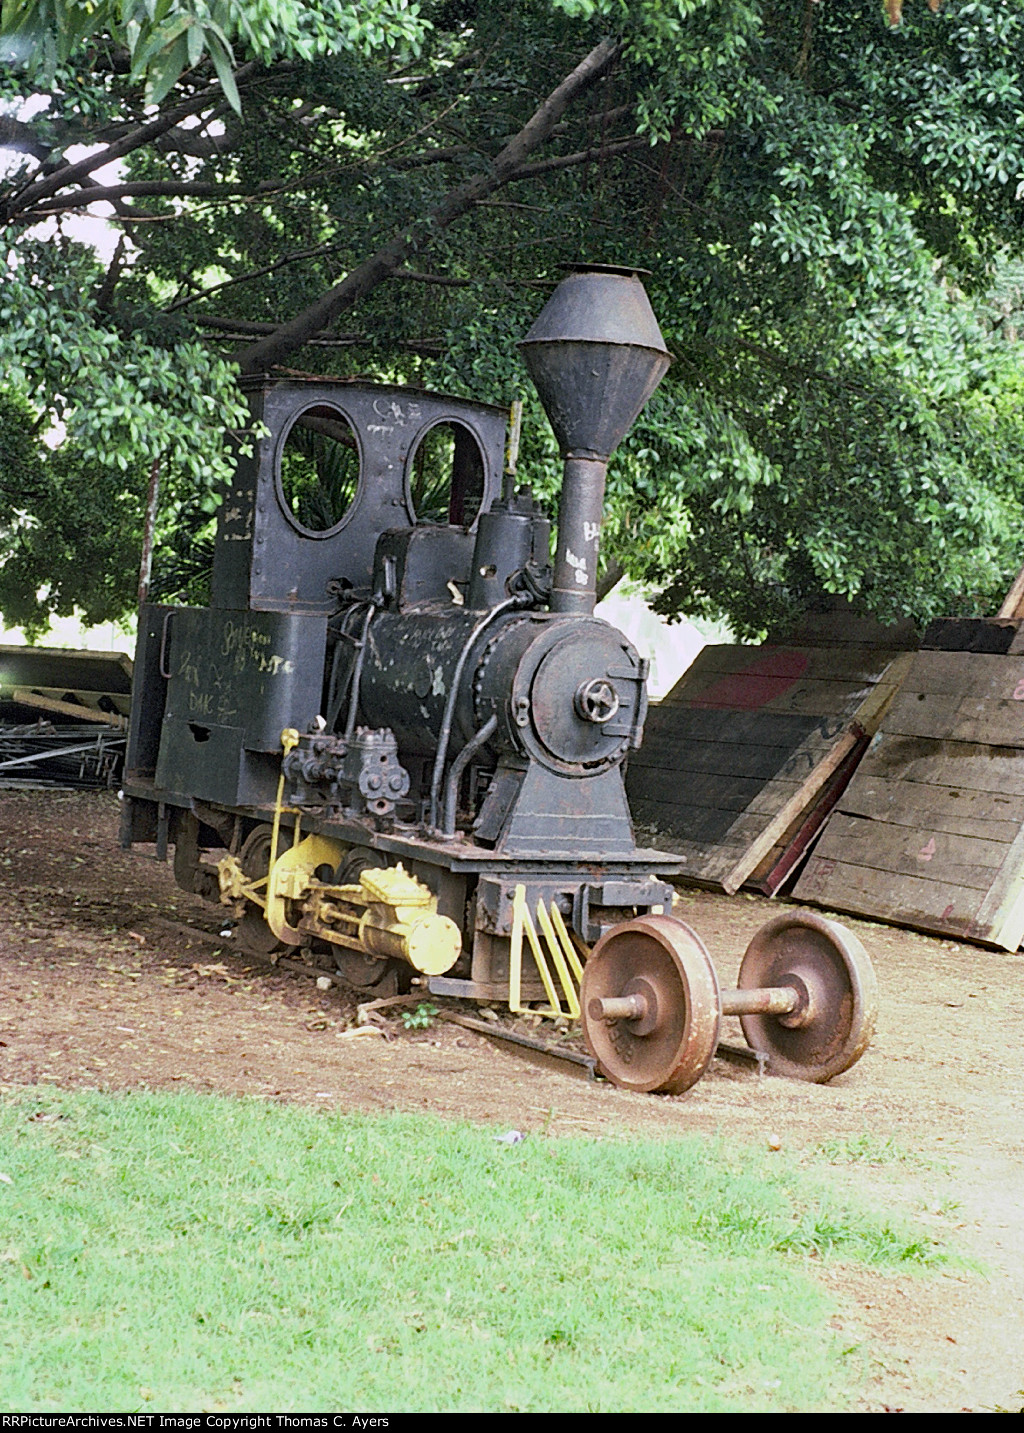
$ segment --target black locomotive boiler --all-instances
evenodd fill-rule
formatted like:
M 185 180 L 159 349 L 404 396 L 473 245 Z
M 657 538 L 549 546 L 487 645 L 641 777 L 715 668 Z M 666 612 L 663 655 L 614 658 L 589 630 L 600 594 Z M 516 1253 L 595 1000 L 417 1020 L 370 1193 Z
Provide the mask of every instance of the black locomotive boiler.
M 648 664 L 622 634 L 593 614 L 607 460 L 671 363 L 641 281 L 634 271 L 587 266 L 561 283 L 520 347 L 565 458 L 553 563 L 548 518 L 505 468 L 506 415 L 491 406 L 404 388 L 328 379 L 253 379 L 247 386 L 257 437 L 220 509 L 209 608 L 147 604 L 141 611 L 124 794 L 123 842 L 155 841 L 162 857 L 172 843 L 178 884 L 232 908 L 244 946 L 269 957 L 296 946 L 312 966 L 328 958 L 349 984 L 378 996 L 400 990 L 417 971 L 435 993 L 578 1016 L 603 1073 L 629 1089 L 680 1092 L 701 1076 L 715 1052 L 722 1014 L 740 1014 L 748 1039 L 782 1071 L 820 1081 L 851 1065 L 868 1045 L 874 1020 L 874 975 L 860 944 L 845 930 L 815 915 L 789 914 L 767 924 L 745 955 L 738 990 L 722 992 L 703 943 L 671 913 L 676 856 L 636 846 L 623 783 L 624 763 L 643 738 Z

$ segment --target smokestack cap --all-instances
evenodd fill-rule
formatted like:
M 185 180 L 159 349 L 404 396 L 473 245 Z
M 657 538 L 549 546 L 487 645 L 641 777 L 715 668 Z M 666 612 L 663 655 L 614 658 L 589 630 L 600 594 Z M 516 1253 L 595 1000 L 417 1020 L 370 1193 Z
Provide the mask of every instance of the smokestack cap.
M 672 362 L 639 275 L 646 270 L 602 265 L 580 265 L 558 286 L 519 347 L 553 429 L 563 455 L 608 459 L 628 430 Z

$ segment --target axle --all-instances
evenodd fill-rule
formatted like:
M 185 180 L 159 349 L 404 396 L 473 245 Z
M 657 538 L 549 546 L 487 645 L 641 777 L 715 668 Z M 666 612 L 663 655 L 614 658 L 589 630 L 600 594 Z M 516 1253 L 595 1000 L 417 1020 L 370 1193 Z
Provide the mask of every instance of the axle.
M 805 1023 L 812 1017 L 812 1005 L 806 985 L 801 982 L 775 987 L 725 990 L 720 993 L 720 1014 L 725 1015 L 767 1014 L 787 1018 L 786 1023 L 794 1027 Z M 652 994 L 639 990 L 618 996 L 595 997 L 588 1002 L 587 1011 L 589 1018 L 610 1024 L 620 1021 L 644 1021 L 656 1014 L 656 1008 L 652 1010 Z

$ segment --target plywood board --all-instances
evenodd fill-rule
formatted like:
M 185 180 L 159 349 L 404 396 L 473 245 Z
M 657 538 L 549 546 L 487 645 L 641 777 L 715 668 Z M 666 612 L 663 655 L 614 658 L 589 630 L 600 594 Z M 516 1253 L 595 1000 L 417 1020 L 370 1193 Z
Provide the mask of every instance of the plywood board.
M 642 842 L 671 850 L 685 860 L 687 879 L 731 892 L 756 875 L 759 889 L 773 893 L 807 845 L 897 689 L 907 654 L 871 647 L 727 646 L 706 647 L 670 694 L 649 712 L 643 747 L 630 761 L 626 788 Z M 799 851 L 787 860 L 790 843 L 799 838 Z

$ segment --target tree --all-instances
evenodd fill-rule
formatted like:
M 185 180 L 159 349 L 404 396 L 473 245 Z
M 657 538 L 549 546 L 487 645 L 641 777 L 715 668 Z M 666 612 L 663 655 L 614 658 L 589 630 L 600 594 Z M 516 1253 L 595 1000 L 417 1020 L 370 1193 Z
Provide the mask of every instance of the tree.
M 630 572 L 661 589 L 665 610 L 726 613 L 746 633 L 834 592 L 884 616 L 990 609 L 1019 562 L 1024 444 L 1013 396 L 1020 388 L 1018 352 L 985 304 L 995 266 L 1022 249 L 1018 188 L 1024 175 L 1024 104 L 1018 73 L 1024 13 L 991 0 L 905 5 L 898 30 L 881 4 L 823 0 L 524 0 L 505 9 L 468 0 L 313 5 L 94 4 L 86 31 L 72 33 L 48 1 L 3 10 L 7 33 L 50 36 L 32 52 L 54 75 L 50 106 L 29 119 L 12 106 L 32 93 L 40 71 L 8 71 L 4 141 L 20 154 L 0 188 L 9 264 L 0 313 L 3 384 L 47 424 L 64 421 L 67 452 L 135 495 L 123 529 L 137 534 L 149 465 L 158 452 L 169 476 L 156 574 L 165 596 L 184 583 L 181 528 L 199 533 L 230 460 L 223 436 L 242 422 L 228 360 L 247 370 L 274 364 L 409 380 L 501 402 L 529 394 L 514 349 L 565 261 L 639 262 L 676 363 L 612 466 L 606 551 Z M 71 235 L 70 218 L 103 200 L 125 237 L 106 273 Z M 557 479 L 551 435 L 535 404 L 528 408 L 521 472 L 547 492 Z M 31 504 L 5 530 L 15 545 L 35 520 Z M 108 608 L 130 606 L 135 575 L 126 573 Z M 41 565 L 22 557 L 21 580 L 46 586 Z M 34 239 L 40 221 L 56 226 L 57 243 Z

